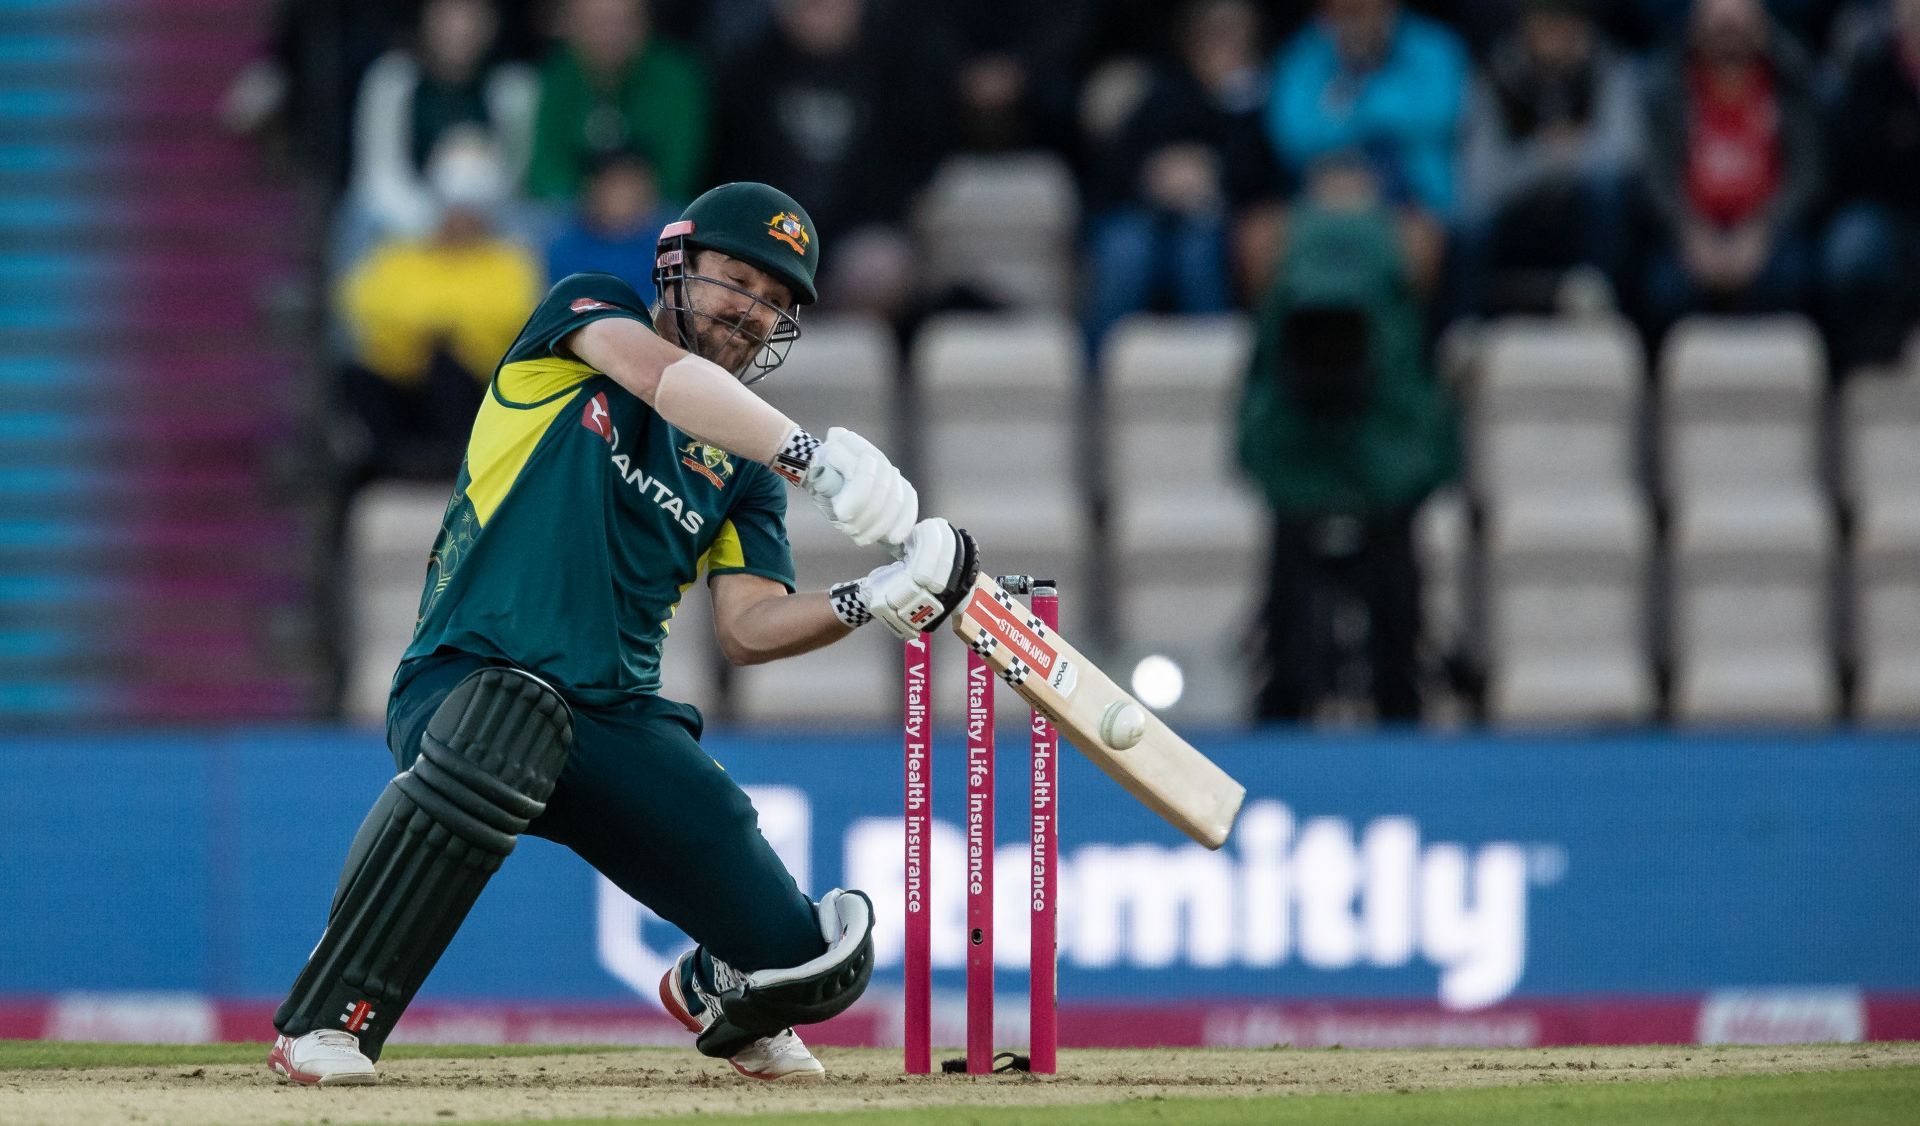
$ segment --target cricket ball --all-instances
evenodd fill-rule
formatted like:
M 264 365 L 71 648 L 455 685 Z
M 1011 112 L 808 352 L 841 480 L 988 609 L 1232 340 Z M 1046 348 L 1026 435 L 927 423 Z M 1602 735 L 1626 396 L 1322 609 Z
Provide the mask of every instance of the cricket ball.
M 1100 724 L 1100 736 L 1107 745 L 1117 750 L 1125 750 L 1137 745 L 1144 736 L 1147 726 L 1147 716 L 1143 709 L 1137 704 L 1127 700 L 1116 700 L 1109 704 L 1103 713 Z

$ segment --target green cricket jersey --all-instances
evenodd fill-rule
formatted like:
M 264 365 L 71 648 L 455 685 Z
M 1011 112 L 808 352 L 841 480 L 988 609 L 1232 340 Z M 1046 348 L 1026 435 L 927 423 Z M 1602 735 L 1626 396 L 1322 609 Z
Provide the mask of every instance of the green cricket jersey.
M 407 684 L 418 661 L 446 649 L 510 661 L 557 686 L 569 699 L 592 706 L 659 691 L 660 648 L 681 595 L 701 574 L 754 573 L 793 587 L 793 566 L 785 529 L 786 483 L 768 468 L 705 445 L 671 426 L 636 396 L 558 347 L 559 339 L 593 320 L 614 316 L 652 323 L 633 287 L 610 274 L 569 275 L 549 291 L 497 368 L 479 414 L 429 564 L 415 634 L 395 677 L 395 690 Z

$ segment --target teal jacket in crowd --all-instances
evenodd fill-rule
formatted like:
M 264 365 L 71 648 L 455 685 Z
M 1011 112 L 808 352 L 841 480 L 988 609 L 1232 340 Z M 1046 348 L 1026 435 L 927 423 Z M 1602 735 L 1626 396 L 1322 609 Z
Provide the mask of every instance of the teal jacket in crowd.
M 1459 450 L 1456 420 L 1450 397 L 1436 381 L 1426 357 L 1419 298 L 1410 287 L 1393 217 L 1387 211 L 1335 212 L 1302 205 L 1291 222 L 1286 257 L 1261 310 L 1239 418 L 1238 457 L 1280 519 L 1304 519 L 1338 514 L 1367 515 L 1411 508 L 1458 472 Z M 1344 406 L 1315 406 L 1285 343 L 1291 315 L 1302 309 L 1358 309 L 1365 317 L 1365 368 Z

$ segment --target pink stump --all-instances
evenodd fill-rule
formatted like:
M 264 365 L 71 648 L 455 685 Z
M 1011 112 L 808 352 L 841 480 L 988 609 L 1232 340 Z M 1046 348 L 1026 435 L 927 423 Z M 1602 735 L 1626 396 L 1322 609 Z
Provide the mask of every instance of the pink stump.
M 1057 1072 L 1056 934 L 1058 850 L 1057 738 L 1054 727 L 1037 709 L 1032 714 L 1031 739 L 1032 765 L 1031 777 L 1030 948 L 1030 1060 L 1033 1073 L 1050 1074 Z M 1037 587 L 1031 601 L 1034 613 L 1050 631 L 1058 628 L 1058 597 L 1050 588 Z
M 931 639 L 924 633 L 904 644 L 904 692 L 903 727 L 905 791 L 904 871 L 905 969 L 905 1070 L 911 1074 L 931 1073 L 931 961 L 930 954 L 931 878 Z
M 971 1074 L 991 1073 L 993 1054 L 993 863 L 994 817 L 993 761 L 994 749 L 994 678 L 983 657 L 969 650 L 966 687 L 967 705 L 967 937 L 966 980 L 967 1004 L 967 1071 Z

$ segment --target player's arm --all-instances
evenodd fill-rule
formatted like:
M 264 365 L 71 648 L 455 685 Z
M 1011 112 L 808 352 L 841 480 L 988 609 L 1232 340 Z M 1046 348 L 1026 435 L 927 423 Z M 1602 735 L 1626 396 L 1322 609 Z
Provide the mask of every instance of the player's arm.
M 723 573 L 710 578 L 716 635 L 728 660 L 735 665 L 750 665 L 811 651 L 848 635 L 855 628 L 877 618 L 902 639 L 937 628 L 970 593 L 977 570 L 977 552 L 971 536 L 942 519 L 935 518 L 920 522 L 907 537 L 902 560 L 879 567 L 864 578 L 837 585 L 829 592 L 788 593 L 783 583 L 751 573 Z
M 749 390 L 723 368 L 667 342 L 640 321 L 624 317 L 607 317 L 590 322 L 565 336 L 563 346 L 588 365 L 608 375 L 676 427 L 702 441 L 767 466 L 808 493 L 835 527 L 861 544 L 901 545 L 918 517 L 917 493 L 872 443 L 849 431 L 835 427 L 819 440 Z
M 834 613 L 827 592 L 788 593 L 783 583 L 748 573 L 715 575 L 710 581 L 715 633 L 729 663 L 740 666 L 753 665 L 814 650 L 846 636 L 853 630 Z

